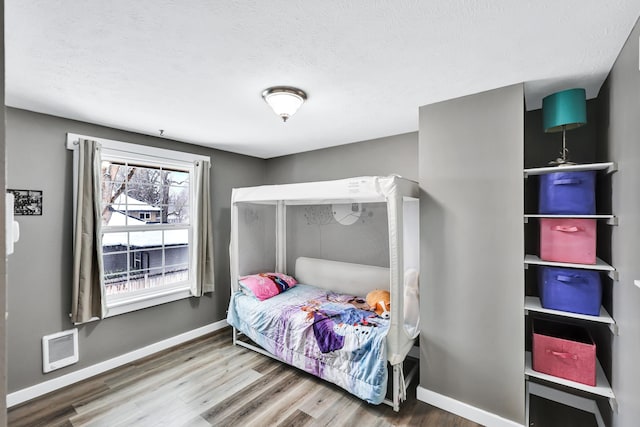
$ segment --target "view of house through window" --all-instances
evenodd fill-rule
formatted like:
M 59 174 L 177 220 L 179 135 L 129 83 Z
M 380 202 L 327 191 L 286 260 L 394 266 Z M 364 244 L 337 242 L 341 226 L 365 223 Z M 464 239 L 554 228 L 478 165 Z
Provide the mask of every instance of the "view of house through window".
M 190 210 L 192 206 L 191 173 L 190 169 L 171 168 L 144 162 L 131 162 L 109 157 L 107 153 L 103 153 L 101 172 L 102 247 L 103 253 L 105 294 L 110 302 L 123 297 L 128 298 L 154 290 L 186 286 L 190 280 L 190 245 L 192 236 Z

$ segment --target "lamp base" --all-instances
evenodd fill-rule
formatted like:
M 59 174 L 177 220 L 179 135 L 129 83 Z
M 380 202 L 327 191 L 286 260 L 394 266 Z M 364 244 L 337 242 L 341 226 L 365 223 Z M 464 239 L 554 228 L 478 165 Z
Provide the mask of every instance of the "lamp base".
M 559 166 L 557 167 L 576 165 L 576 163 L 560 157 L 548 163 L 549 166 Z

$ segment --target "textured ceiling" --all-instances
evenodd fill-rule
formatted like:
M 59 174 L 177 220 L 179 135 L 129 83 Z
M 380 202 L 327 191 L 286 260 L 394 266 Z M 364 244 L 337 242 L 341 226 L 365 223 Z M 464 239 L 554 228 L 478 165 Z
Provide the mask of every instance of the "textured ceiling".
M 103 0 L 5 0 L 6 103 L 10 106 L 152 135 L 163 129 L 168 138 L 266 158 L 413 131 L 417 130 L 419 106 L 525 81 L 526 109 L 539 109 L 543 95 L 571 87 L 585 87 L 589 98 L 595 97 L 639 15 L 640 0 L 461 0 L 421 1 L 327 0 L 323 1 Z M 284 125 L 261 99 L 261 90 L 274 85 L 296 86 L 308 92 L 308 102 Z

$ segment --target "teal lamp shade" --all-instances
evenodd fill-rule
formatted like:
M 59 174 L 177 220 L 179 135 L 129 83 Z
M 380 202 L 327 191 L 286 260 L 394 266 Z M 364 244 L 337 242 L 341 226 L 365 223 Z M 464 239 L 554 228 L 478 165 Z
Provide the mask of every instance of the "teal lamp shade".
M 548 133 L 574 129 L 587 123 L 586 116 L 586 94 L 585 89 L 578 88 L 558 92 L 548 96 L 543 99 L 543 125 L 544 131 Z

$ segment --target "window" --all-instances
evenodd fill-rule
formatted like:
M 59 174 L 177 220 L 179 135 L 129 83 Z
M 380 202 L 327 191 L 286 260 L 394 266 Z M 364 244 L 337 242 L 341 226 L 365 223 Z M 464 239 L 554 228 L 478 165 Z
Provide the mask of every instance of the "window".
M 109 301 L 116 301 L 122 297 L 129 298 L 133 295 L 164 288 L 184 287 L 191 276 L 190 268 L 192 231 L 192 221 L 188 211 L 193 202 L 190 179 L 192 168 L 165 167 L 162 163 L 151 162 L 141 159 L 123 160 L 110 156 L 108 150 L 103 150 L 100 188 L 102 205 L 102 243 L 105 292 Z M 175 220 L 169 225 L 169 215 Z
M 191 154 L 93 138 L 88 138 L 99 141 L 101 157 L 100 177 L 98 186 L 101 217 L 101 239 L 104 293 L 109 316 L 188 297 L 195 279 L 194 261 L 197 257 L 197 216 L 193 213 L 197 207 L 194 178 L 196 161 L 208 158 Z

